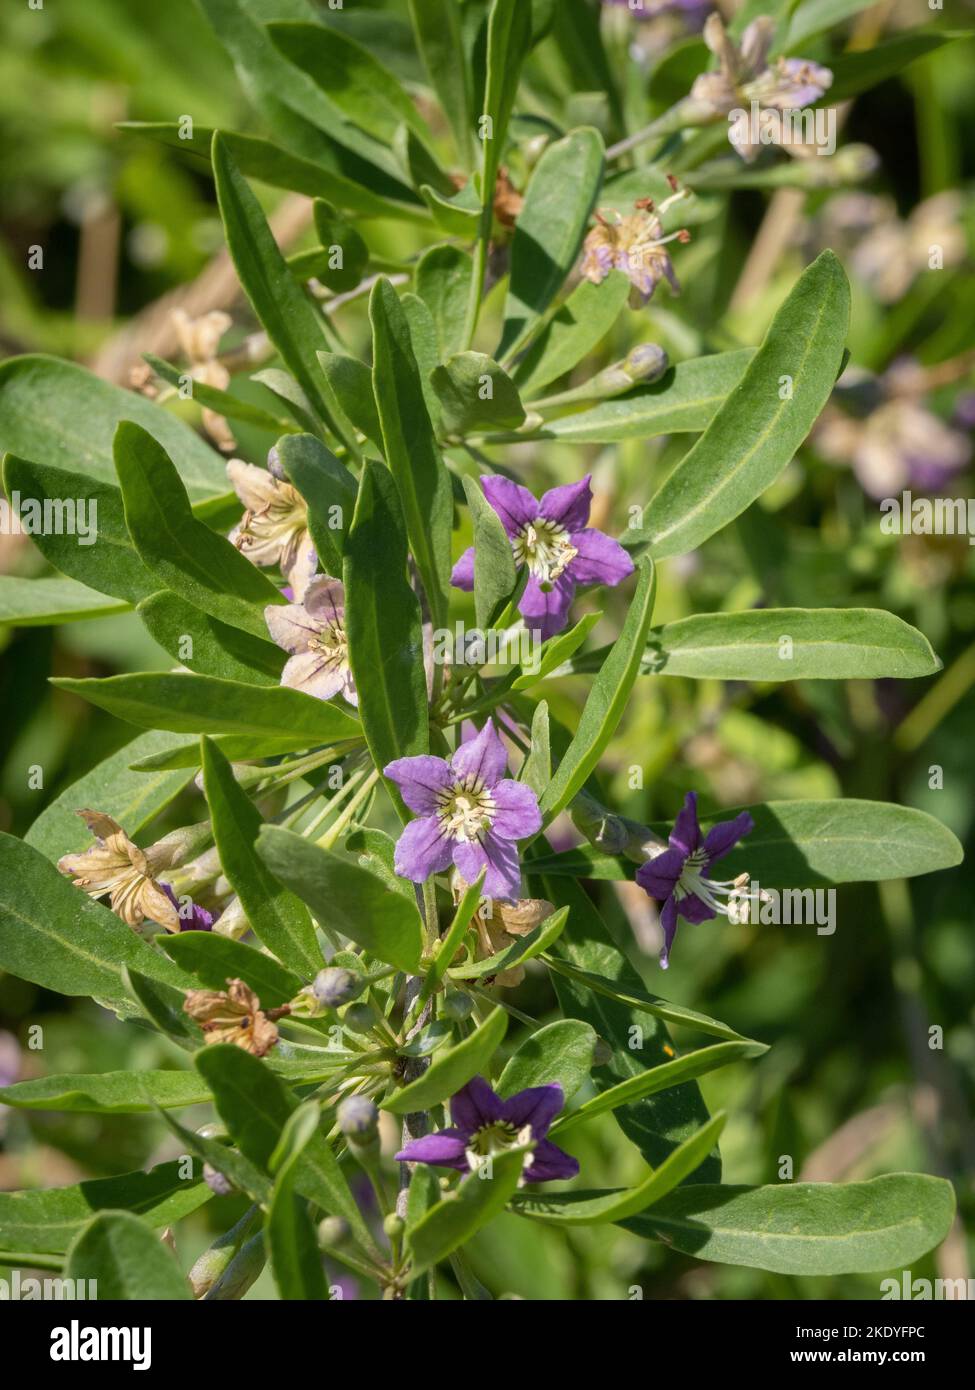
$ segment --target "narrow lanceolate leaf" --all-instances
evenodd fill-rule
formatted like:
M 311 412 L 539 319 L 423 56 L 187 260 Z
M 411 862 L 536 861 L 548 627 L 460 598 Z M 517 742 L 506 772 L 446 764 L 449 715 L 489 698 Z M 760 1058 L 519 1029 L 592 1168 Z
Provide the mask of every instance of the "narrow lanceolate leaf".
M 579 444 L 617 442 L 628 439 L 648 439 L 664 434 L 702 431 L 707 427 L 730 392 L 737 386 L 754 354 L 752 349 L 737 349 L 729 352 L 689 360 L 671 369 L 658 381 L 593 407 L 549 421 L 532 438 L 551 438 Z
M 621 718 L 638 672 L 652 617 L 655 588 L 654 566 L 643 559 L 640 564 L 637 587 L 620 635 L 593 683 L 581 715 L 577 731 L 540 802 L 545 824 L 549 824 L 584 785 L 612 737 Z
M 471 164 L 473 123 L 467 63 L 462 41 L 458 12 L 453 0 L 409 0 L 410 15 L 418 49 L 427 75 L 450 125 L 458 155 L 466 166 Z
M 564 633 L 551 639 L 545 644 L 537 670 L 526 670 L 513 682 L 513 689 L 518 691 L 528 689 L 567 662 L 582 644 L 592 629 L 603 616 L 602 611 L 586 614 L 577 624 Z
M 265 951 L 251 945 L 222 936 L 219 932 L 190 930 L 158 938 L 157 944 L 187 973 L 194 976 L 196 985 L 221 991 L 229 978 L 240 978 L 254 990 L 265 1009 L 280 1006 L 294 998 L 304 983 L 306 976 L 287 968 Z
M 516 225 L 511 251 L 511 272 L 502 335 L 496 356 L 504 360 L 519 349 L 555 298 L 576 261 L 600 187 L 603 170 L 603 140 L 595 129 L 583 127 L 547 146 L 532 175 Z
M 204 738 L 202 762 L 205 792 L 211 815 L 214 835 L 223 871 L 237 895 L 256 936 L 279 961 L 306 978 L 312 978 L 323 965 L 322 955 L 306 906 L 270 873 L 254 847 L 264 821 L 246 792 L 236 783 L 230 763 L 209 739 Z
M 629 983 L 609 980 L 572 965 L 568 961 L 547 955 L 546 963 L 552 969 L 595 993 L 637 1012 L 644 1012 L 662 1020 L 688 1029 L 735 1041 L 742 1041 L 741 1035 L 724 1023 L 649 993 Z
M 497 1093 L 506 1098 L 526 1089 L 555 1082 L 561 1085 L 566 1100 L 570 1099 L 589 1078 L 592 1068 L 597 1036 L 590 1024 L 578 1019 L 568 1018 L 558 1020 L 535 1031 L 519 1047 L 505 1065 L 496 1087 Z
M 536 707 L 532 716 L 529 751 L 517 778 L 528 786 L 540 797 L 544 792 L 551 778 L 552 767 L 550 725 L 548 703 L 542 699 Z
M 266 736 L 278 745 L 277 750 L 361 738 L 361 725 L 337 706 L 288 687 L 260 687 L 204 675 L 177 672 L 126 675 L 101 679 L 54 679 L 51 683 L 79 695 L 124 720 L 139 725 L 181 732 Z
M 203 1043 L 203 1036 L 198 1024 L 186 1014 L 183 1007 L 185 999 L 184 991 L 151 979 L 130 966 L 123 966 L 120 973 L 123 985 L 129 996 L 138 1006 L 144 1016 L 164 1035 L 185 1051 L 193 1052 Z
M 337 402 L 356 429 L 379 448 L 382 448 L 382 432 L 374 396 L 370 369 L 357 358 L 321 351 L 316 355 L 324 376 L 323 388 L 331 410 Z
M 23 1109 L 105 1114 L 150 1112 L 155 1108 L 178 1108 L 203 1103 L 210 1099 L 210 1090 L 195 1072 L 175 1070 L 123 1071 L 98 1074 L 55 1075 L 0 1088 L 0 1103 Z
M 160 590 L 151 594 L 138 605 L 137 611 L 148 632 L 173 659 L 194 672 L 219 678 L 263 685 L 278 685 L 286 655 L 272 643 L 211 616 L 171 590 Z
M 474 588 L 476 621 L 480 629 L 488 630 L 492 620 L 511 596 L 517 580 L 517 574 L 511 543 L 497 514 L 488 502 L 478 481 L 465 476 L 462 481 L 472 519 L 475 556 L 474 567 Z
M 643 528 L 630 532 L 627 544 L 647 543 L 656 557 L 678 555 L 693 549 L 740 514 L 778 477 L 803 442 L 830 395 L 842 363 L 849 318 L 850 292 L 841 264 L 831 251 L 825 251 L 802 275 L 773 320 L 760 349 L 699 440 L 675 468 L 646 509 Z
M 275 1180 L 265 1225 L 265 1239 L 272 1270 L 281 1298 L 293 1300 L 325 1301 L 328 1294 L 321 1253 L 307 1205 L 296 1193 L 295 1186 L 301 1157 L 316 1133 L 320 1118 L 318 1102 L 310 1101 L 292 1113 L 285 1125 L 271 1163 Z
M 463 332 L 473 266 L 470 254 L 458 246 L 443 244 L 432 247 L 420 259 L 415 270 L 415 286 L 417 295 L 425 302 L 431 313 L 436 328 L 440 361 L 463 349 Z
M 422 618 L 418 600 L 407 579 L 407 542 L 397 489 L 387 470 L 369 460 L 364 466 L 356 508 L 345 549 L 344 576 L 349 660 L 357 690 L 362 727 L 375 764 L 380 769 L 398 757 L 424 754 L 429 748 L 426 677 L 424 672 Z M 393 798 L 405 819 L 407 813 L 397 792 Z
M 327 424 L 331 420 L 320 388 L 316 351 L 329 347 L 323 321 L 296 282 L 275 241 L 257 199 L 248 186 L 219 132 L 213 138 L 212 159 L 218 200 L 228 247 L 245 293 L 288 369 L 296 378 L 317 413 Z
M 711 679 L 759 681 L 921 677 L 937 671 L 941 665 L 924 634 L 885 610 L 849 609 L 766 609 L 743 613 L 713 613 L 680 620 L 650 633 L 642 664 L 644 673 Z
M 788 1183 L 759 1187 L 695 1186 L 673 1193 L 650 1211 L 623 1223 L 631 1231 L 702 1259 L 789 1274 L 824 1275 L 881 1271 L 910 1265 L 945 1239 L 954 1217 L 955 1203 L 952 1186 L 943 1179 L 920 1174 L 898 1173 L 846 1184 Z
M 127 610 L 128 604 L 107 598 L 99 592 L 73 579 L 59 576 L 43 577 L 30 580 L 3 574 L 0 578 L 0 625 L 14 627 L 45 626 L 113 615 Z
M 279 591 L 234 545 L 193 516 L 185 489 L 169 456 L 151 435 L 135 423 L 124 421 L 119 425 L 114 438 L 114 458 L 124 506 L 126 526 L 142 561 L 157 579 L 156 589 L 168 588 L 217 619 L 261 637 L 268 635 L 263 610 L 270 604 L 282 601 Z
M 525 412 L 516 386 L 504 370 L 490 357 L 478 352 L 461 352 L 435 368 L 431 375 L 431 383 L 439 402 L 443 429 L 447 435 L 460 436 L 474 433 L 516 429 L 525 421 Z
M 212 1044 L 195 1057 L 195 1065 L 214 1094 L 217 1111 L 245 1156 L 262 1171 L 267 1171 L 284 1126 L 299 1104 L 288 1088 L 263 1062 L 231 1044 Z M 298 1161 L 294 1188 L 328 1214 L 342 1216 L 348 1223 L 353 1237 L 366 1251 L 376 1249 L 332 1149 L 321 1134 L 316 1134 L 305 1146 Z
M 548 322 L 514 368 L 513 375 L 525 400 L 530 401 L 546 386 L 574 368 L 608 333 L 628 299 L 630 284 L 626 275 L 614 270 L 599 286 L 585 280 L 580 283 Z
M 832 801 L 788 801 L 764 803 L 747 808 L 756 826 L 722 863 L 730 878 L 746 870 L 762 887 L 799 890 L 845 883 L 909 877 L 956 866 L 963 860 L 963 848 L 952 832 L 932 816 L 913 808 L 852 798 Z M 538 871 L 546 875 L 615 880 L 633 878 L 635 862 L 585 846 L 538 860 Z M 701 818 L 704 829 L 735 816 L 733 809 Z M 658 822 L 648 828 L 660 837 L 668 835 L 673 822 Z
M 384 454 L 400 493 L 411 547 L 421 575 L 436 626 L 445 612 L 449 585 L 450 536 L 453 512 L 450 479 L 435 440 L 413 348 L 408 321 L 392 284 L 384 277 L 377 282 L 370 299 L 374 359 L 373 376 L 374 392 L 382 429 Z
M 68 1252 L 65 1269 L 66 1278 L 85 1281 L 85 1286 L 97 1286 L 98 1301 L 192 1301 L 192 1293 L 174 1255 L 145 1222 L 128 1212 L 111 1210 L 99 1213 L 80 1230 Z
M 87 827 L 77 813 L 80 808 L 94 807 L 111 816 L 133 836 L 171 802 L 193 777 L 191 767 L 147 772 L 131 771 L 131 764 L 141 758 L 165 753 L 178 746 L 181 739 L 171 733 L 154 731 L 141 734 L 62 791 L 34 821 L 24 837 L 27 843 L 54 861 L 64 854 L 83 849 L 91 840 Z
M 144 1218 L 156 1231 L 177 1221 L 208 1201 L 212 1194 L 195 1170 L 194 1179 L 187 1180 L 183 1163 L 179 1160 L 159 1165 L 147 1172 L 141 1170 L 109 1178 L 90 1180 L 62 1188 L 0 1193 L 0 1230 L 6 1247 L 26 1252 L 43 1253 L 60 1253 L 65 1251 L 79 1231 L 98 1211 L 106 1209 L 126 1210 Z
M 314 435 L 299 434 L 279 441 L 277 448 L 281 464 L 289 479 L 303 496 L 308 506 L 308 523 L 319 560 L 319 571 L 340 577 L 346 533 L 351 525 L 357 497 L 357 485 L 354 475 Z
M 527 1152 L 520 1150 L 512 1150 L 495 1156 L 489 1170 L 484 1170 L 484 1177 L 475 1172 L 464 1178 L 457 1189 L 431 1208 L 409 1232 L 408 1239 L 413 1258 L 413 1273 L 419 1273 L 433 1266 L 466 1242 L 484 1225 L 502 1212 L 516 1190 L 522 1173 Z
M 265 1204 L 270 1198 L 271 1184 L 268 1178 L 233 1145 L 181 1124 L 172 1113 L 156 1105 L 156 1113 L 164 1124 L 181 1143 L 183 1152 L 193 1155 L 227 1178 L 241 1193 L 246 1193 L 255 1203 Z M 212 1101 L 212 1095 L 207 1087 L 207 1098 Z
M 756 1058 L 768 1051 L 767 1045 L 750 1041 L 728 1041 L 704 1048 L 649 1069 L 641 1075 L 632 1077 L 586 1102 L 570 1115 L 564 1116 L 553 1127 L 552 1134 L 565 1132 L 619 1106 L 662 1091 L 691 1079 L 696 1079 L 718 1068 L 740 1061 Z
M 410 973 L 418 971 L 422 946 L 422 925 L 416 905 L 399 894 L 391 893 L 381 877 L 281 827 L 263 826 L 258 841 L 258 853 L 268 868 L 303 900 L 326 928 L 334 928 L 384 962 Z
M 30 525 L 31 538 L 50 563 L 62 573 L 94 589 L 133 604 L 159 586 L 136 552 L 126 527 L 122 499 L 119 489 L 72 471 L 30 462 L 10 455 L 3 462 L 3 482 L 13 513 L 20 515 L 22 525 Z
M 229 419 L 233 419 L 277 435 L 283 432 L 295 432 L 298 428 L 287 416 L 274 414 L 260 406 L 192 377 L 185 368 L 180 368 L 150 353 L 144 353 L 143 358 L 159 377 L 176 388 L 188 388 L 190 396 L 199 406 L 213 410 Z
M 872 45 L 866 50 L 840 54 L 829 62 L 835 77 L 827 95 L 828 103 L 845 100 L 890 78 L 914 62 L 941 47 L 958 39 L 971 38 L 973 31 L 946 31 L 938 24 L 897 35 L 881 43 Z
M 127 965 L 154 980 L 183 989 L 192 987 L 190 980 L 179 968 L 145 942 L 106 907 L 88 897 L 56 869 L 38 850 L 6 834 L 0 836 L 0 966 L 23 979 L 65 995 L 88 995 L 121 1007 L 131 1008 L 119 971 Z
M 452 1048 L 438 1053 L 428 1069 L 416 1080 L 395 1092 L 383 1102 L 382 1108 L 396 1114 L 406 1114 L 427 1109 L 446 1100 L 457 1092 L 475 1075 L 486 1074 L 492 1057 L 503 1039 L 507 1028 L 507 1013 L 498 1005 L 469 1036 Z
M 658 1202 L 697 1170 L 714 1148 L 724 1127 L 726 1116 L 721 1111 L 676 1149 L 635 1188 L 596 1192 L 583 1191 L 552 1194 L 518 1194 L 511 1204 L 519 1214 L 560 1225 L 583 1225 L 622 1222 Z
M 522 66 L 529 52 L 532 32 L 531 8 L 517 0 L 493 0 L 488 20 L 485 94 L 483 115 L 480 124 L 483 153 L 480 194 L 487 225 L 482 230 L 482 236 L 490 231 L 490 214 L 493 206 L 495 183 L 517 90 Z
M 189 425 L 160 406 L 135 393 L 110 384 L 78 366 L 44 355 L 27 355 L 0 363 L 0 453 L 10 453 L 37 463 L 80 472 L 89 478 L 113 486 L 116 480 L 111 447 L 119 421 L 132 420 L 148 431 L 174 460 L 193 503 L 225 495 L 228 491 L 224 462 Z

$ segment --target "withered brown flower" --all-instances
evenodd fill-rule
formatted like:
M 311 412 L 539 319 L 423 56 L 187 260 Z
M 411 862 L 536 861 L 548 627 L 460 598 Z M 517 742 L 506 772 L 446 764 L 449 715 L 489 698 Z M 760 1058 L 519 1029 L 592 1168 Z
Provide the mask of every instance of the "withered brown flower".
M 263 1057 L 279 1040 L 278 1028 L 261 1009 L 259 997 L 240 979 L 227 979 L 227 991 L 195 990 L 187 992 L 183 1005 L 184 1011 L 201 1025 L 207 1043 L 228 1043 L 239 1047 L 257 1057 Z

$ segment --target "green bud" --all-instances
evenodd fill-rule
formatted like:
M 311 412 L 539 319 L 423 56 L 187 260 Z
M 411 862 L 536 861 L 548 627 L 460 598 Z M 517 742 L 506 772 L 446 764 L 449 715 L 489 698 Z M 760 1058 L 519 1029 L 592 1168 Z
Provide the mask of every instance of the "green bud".
M 311 988 L 316 999 L 324 1008 L 337 1008 L 349 1003 L 361 993 L 364 986 L 363 978 L 351 970 L 343 967 L 329 966 L 319 972 L 316 976 Z
M 259 1232 L 244 1244 L 233 1258 L 220 1278 L 204 1296 L 206 1301 L 221 1301 L 240 1300 L 258 1279 L 264 1267 L 266 1259 L 263 1234 Z
M 383 1222 L 383 1228 L 387 1236 L 392 1240 L 399 1239 L 404 1233 L 406 1228 L 404 1220 L 394 1212 L 390 1212 L 385 1218 Z
M 343 1218 L 336 1216 L 329 1216 L 322 1219 L 317 1228 L 317 1238 L 320 1247 L 324 1250 L 341 1246 L 349 1236 L 349 1225 Z
M 473 1002 L 469 995 L 461 991 L 455 990 L 448 990 L 445 994 L 442 1006 L 443 1013 L 449 1018 L 456 1021 L 462 1021 L 467 1019 L 473 1011 Z
M 378 1128 L 379 1111 L 373 1101 L 364 1095 L 352 1095 L 341 1101 L 337 1108 L 337 1120 L 340 1130 L 352 1143 L 361 1144 L 368 1142 L 376 1136 Z

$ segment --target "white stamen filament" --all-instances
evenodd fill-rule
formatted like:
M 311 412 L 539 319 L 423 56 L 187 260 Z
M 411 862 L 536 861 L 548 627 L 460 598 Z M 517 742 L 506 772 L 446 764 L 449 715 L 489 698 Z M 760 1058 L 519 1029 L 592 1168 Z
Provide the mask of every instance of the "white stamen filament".
M 527 564 L 530 573 L 541 582 L 550 584 L 559 578 L 578 551 L 571 543 L 569 532 L 562 526 L 540 515 L 525 526 L 513 543 L 513 552 L 517 564 Z
M 479 777 L 470 775 L 458 781 L 450 788 L 438 794 L 438 817 L 442 830 L 448 837 L 465 842 L 480 841 L 485 833 L 490 830 L 496 808 L 494 799 Z

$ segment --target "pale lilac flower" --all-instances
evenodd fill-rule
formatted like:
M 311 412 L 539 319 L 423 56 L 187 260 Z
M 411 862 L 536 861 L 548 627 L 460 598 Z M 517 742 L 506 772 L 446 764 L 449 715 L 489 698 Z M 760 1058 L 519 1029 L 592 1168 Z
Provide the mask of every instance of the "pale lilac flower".
M 633 563 L 623 547 L 600 531 L 587 526 L 592 500 L 590 474 L 580 482 L 552 488 L 539 501 L 525 488 L 499 475 L 481 478 L 485 496 L 498 515 L 511 542 L 517 566 L 526 565 L 530 576 L 518 605 L 526 626 L 544 641 L 565 628 L 577 585 L 595 584 L 617 585 L 634 571 Z M 470 547 L 458 561 L 450 579 L 454 586 L 470 592 L 474 586 L 474 548 Z
M 302 603 L 267 606 L 265 617 L 271 637 L 277 645 L 291 655 L 281 674 L 281 684 L 302 690 L 320 699 L 327 700 L 340 693 L 349 704 L 358 705 L 358 698 L 348 659 L 348 646 L 344 622 L 344 589 L 341 581 L 327 576 L 317 576 L 307 588 Z
M 564 1095 L 561 1085 L 553 1083 L 525 1089 L 503 1101 L 482 1077 L 476 1076 L 454 1095 L 450 1102 L 452 1127 L 412 1141 L 395 1156 L 398 1161 L 421 1162 L 465 1172 L 478 1170 L 490 1157 L 530 1142 L 536 1144 L 526 1163 L 524 1178 L 527 1182 L 544 1182 L 572 1178 L 579 1173 L 579 1162 L 545 1137 L 564 1104 Z
M 636 881 L 651 896 L 663 904 L 660 919 L 664 935 L 664 946 L 660 955 L 660 966 L 667 968 L 679 916 L 696 924 L 712 919 L 719 913 L 739 921 L 744 915 L 741 908 L 750 895 L 746 892 L 748 874 L 724 882 L 712 880 L 706 872 L 713 863 L 727 855 L 738 841 L 755 827 L 749 812 L 741 812 L 734 820 L 714 825 L 703 840 L 698 820 L 696 792 L 688 792 L 669 839 L 669 847 L 641 866 L 636 873 Z
M 227 474 L 245 510 L 242 520 L 230 533 L 229 539 L 256 567 L 278 566 L 300 602 L 317 570 L 317 557 L 308 527 L 306 503 L 299 492 L 288 482 L 278 478 L 267 469 L 248 464 L 238 459 L 231 459 L 227 466 Z
M 454 865 L 466 881 L 473 884 L 486 869 L 483 890 L 485 897 L 518 900 L 521 876 L 516 841 L 534 835 L 542 826 L 536 795 L 528 786 L 505 777 L 507 758 L 503 744 L 490 719 L 479 733 L 463 742 L 449 761 L 428 754 L 397 759 L 384 768 L 384 775 L 399 785 L 405 804 L 418 815 L 404 830 L 395 846 L 395 873 L 418 884 Z

